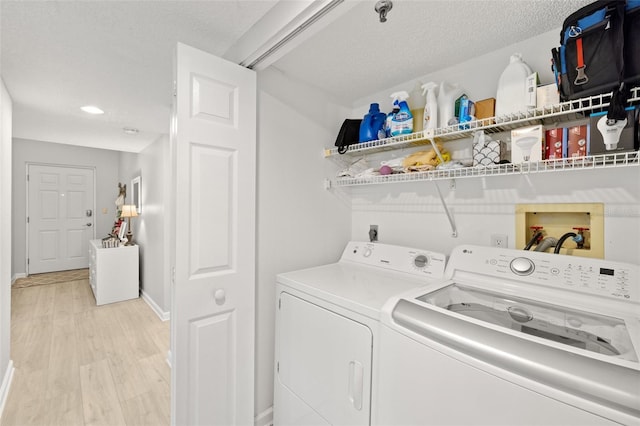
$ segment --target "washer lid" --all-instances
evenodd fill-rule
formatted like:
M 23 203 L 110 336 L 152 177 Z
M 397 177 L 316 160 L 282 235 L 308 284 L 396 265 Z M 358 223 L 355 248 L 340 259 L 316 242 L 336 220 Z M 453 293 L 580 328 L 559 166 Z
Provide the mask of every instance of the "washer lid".
M 427 284 L 428 280 L 416 276 L 364 265 L 346 262 L 334 263 L 308 269 L 278 274 L 277 281 L 281 284 L 374 319 L 379 320 L 381 308 L 388 299 L 397 294 Z
M 595 313 L 587 312 L 571 308 L 501 293 L 486 289 L 479 289 L 454 283 L 416 298 L 421 301 L 440 308 L 515 331 L 584 350 L 638 363 L 637 353 L 634 348 L 626 322 L 622 319 Z

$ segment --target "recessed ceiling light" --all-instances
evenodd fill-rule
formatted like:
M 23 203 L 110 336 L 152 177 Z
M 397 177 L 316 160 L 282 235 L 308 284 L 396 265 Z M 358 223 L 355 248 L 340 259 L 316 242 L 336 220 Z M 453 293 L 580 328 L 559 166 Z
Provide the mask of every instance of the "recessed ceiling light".
M 104 111 L 99 108 L 95 106 L 87 105 L 89 106 L 85 106 L 81 107 L 81 110 L 87 113 L 92 114 L 104 114 Z
M 139 131 L 138 129 L 134 128 L 123 128 L 124 133 L 131 135 L 134 135 L 138 133 Z

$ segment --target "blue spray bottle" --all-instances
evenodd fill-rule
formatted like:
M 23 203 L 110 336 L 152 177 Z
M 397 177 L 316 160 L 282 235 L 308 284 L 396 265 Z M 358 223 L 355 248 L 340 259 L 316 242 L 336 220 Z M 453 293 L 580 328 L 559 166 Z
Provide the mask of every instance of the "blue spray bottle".
M 405 134 L 409 134 L 413 132 L 413 116 L 406 101 L 409 95 L 406 91 L 392 93 L 391 97 L 398 101 L 399 110 L 392 119 L 391 130 L 391 136 L 395 136 Z
M 400 108 L 399 108 L 397 100 L 394 100 L 392 112 L 391 110 L 386 117 L 385 126 L 384 128 L 385 132 L 385 137 L 391 137 L 391 131 L 392 121 L 395 116 L 396 113 L 399 112 Z

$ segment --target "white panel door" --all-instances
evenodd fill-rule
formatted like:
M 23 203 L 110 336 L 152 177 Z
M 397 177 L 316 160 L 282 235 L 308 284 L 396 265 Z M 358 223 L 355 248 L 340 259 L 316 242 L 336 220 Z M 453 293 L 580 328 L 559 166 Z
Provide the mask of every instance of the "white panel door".
M 94 169 L 29 164 L 28 169 L 28 226 L 28 274 L 87 268 L 89 263 L 88 254 L 88 242 L 94 238 Z
M 172 423 L 179 425 L 253 425 L 254 408 L 255 181 L 256 171 L 256 79 L 255 72 L 179 43 L 176 52 L 176 95 L 171 130 L 176 188 L 174 275 L 172 291 Z

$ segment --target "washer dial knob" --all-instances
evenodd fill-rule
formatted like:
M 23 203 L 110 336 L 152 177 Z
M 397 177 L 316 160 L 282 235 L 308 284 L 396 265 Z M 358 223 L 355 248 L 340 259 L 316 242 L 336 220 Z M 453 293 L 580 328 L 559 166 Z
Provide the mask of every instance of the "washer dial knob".
M 413 261 L 415 267 L 421 269 L 425 268 L 429 263 L 429 259 L 426 255 L 420 254 L 415 257 Z
M 517 257 L 511 261 L 510 266 L 511 269 L 515 274 L 524 276 L 529 275 L 535 270 L 535 265 L 530 259 L 522 257 Z

